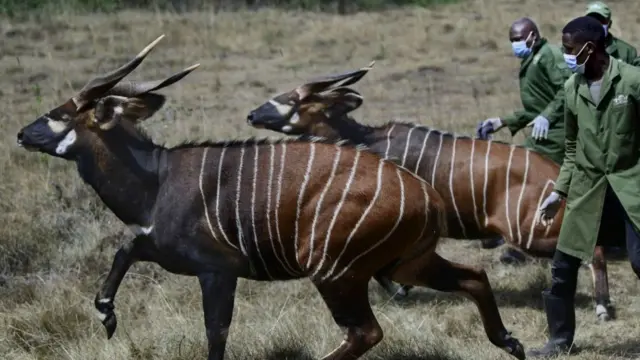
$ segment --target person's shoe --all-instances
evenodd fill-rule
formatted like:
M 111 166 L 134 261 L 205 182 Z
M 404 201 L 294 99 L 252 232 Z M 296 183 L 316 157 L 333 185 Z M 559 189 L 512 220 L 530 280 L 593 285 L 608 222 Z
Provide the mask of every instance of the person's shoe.
M 513 265 L 520 265 L 526 263 L 528 260 L 526 256 L 522 253 L 512 248 L 507 248 L 500 257 L 500 262 L 504 264 Z
M 575 330 L 575 310 L 572 301 L 551 295 L 548 291 L 544 291 L 542 295 L 548 324 L 550 337 L 548 341 L 542 348 L 529 350 L 526 354 L 527 358 L 548 358 L 575 352 L 573 345 L 573 341 Z
M 483 239 L 481 241 L 481 247 L 484 249 L 493 249 L 498 247 L 504 244 L 505 242 L 504 238 L 500 236 L 500 237 L 495 238 Z

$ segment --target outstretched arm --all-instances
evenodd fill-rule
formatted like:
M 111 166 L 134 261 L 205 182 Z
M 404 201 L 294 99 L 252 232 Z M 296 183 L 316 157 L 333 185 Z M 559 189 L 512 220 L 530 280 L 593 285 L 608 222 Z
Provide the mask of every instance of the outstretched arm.
M 517 132 L 526 127 L 533 121 L 538 114 L 534 114 L 534 113 L 523 110 L 519 110 L 507 116 L 501 118 L 503 125 L 507 127 L 510 131 L 513 137 Z

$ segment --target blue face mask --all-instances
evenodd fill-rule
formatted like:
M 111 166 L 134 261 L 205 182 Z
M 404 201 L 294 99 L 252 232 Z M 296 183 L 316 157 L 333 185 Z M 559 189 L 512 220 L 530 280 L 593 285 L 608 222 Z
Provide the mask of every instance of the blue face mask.
M 516 57 L 523 58 L 524 58 L 530 54 L 532 50 L 530 47 L 527 47 L 527 42 L 531 36 L 533 34 L 531 33 L 530 33 L 526 40 L 512 42 L 512 47 L 513 53 Z
M 570 70 L 576 73 L 583 74 L 584 74 L 586 64 L 590 56 L 590 54 L 585 61 L 581 64 L 577 65 L 577 58 L 582 52 L 585 48 L 587 44 L 585 44 L 577 55 L 575 55 L 563 54 L 564 60 Z

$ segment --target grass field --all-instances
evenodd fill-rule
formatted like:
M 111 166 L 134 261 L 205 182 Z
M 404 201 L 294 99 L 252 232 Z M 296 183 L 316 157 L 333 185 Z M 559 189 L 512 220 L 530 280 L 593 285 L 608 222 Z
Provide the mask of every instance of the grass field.
M 585 3 L 565 0 L 478 0 L 426 10 L 410 9 L 342 17 L 326 14 L 266 11 L 261 12 L 168 14 L 124 12 L 110 15 L 58 16 L 31 22 L 0 21 L 2 34 L 0 68 L 2 73 L 0 127 L 3 135 L 0 151 L 0 358 L 8 360 L 45 359 L 204 359 L 205 337 L 197 279 L 172 275 L 153 264 L 136 264 L 125 279 L 115 302 L 120 324 L 113 339 L 108 341 L 93 308 L 93 298 L 110 265 L 117 246 L 132 236 L 80 179 L 73 164 L 17 148 L 14 138 L 19 128 L 72 96 L 92 75 L 119 66 L 163 32 L 167 36 L 131 78 L 156 78 L 198 62 L 203 65 L 181 82 L 162 92 L 170 97 L 165 109 L 144 125 L 157 142 L 173 145 L 187 139 L 223 139 L 280 135 L 246 127 L 246 113 L 276 93 L 287 90 L 314 76 L 358 68 L 376 59 L 375 69 L 355 87 L 365 96 L 365 103 L 354 116 L 372 125 L 396 118 L 471 135 L 480 119 L 506 114 L 520 106 L 517 83 L 518 60 L 511 55 L 507 36 L 510 23 L 524 14 L 537 19 L 545 36 L 557 43 L 563 23 L 582 12 Z M 228 359 L 317 359 L 338 345 L 343 337 L 314 289 L 307 280 L 272 284 L 241 281 L 228 347 Z M 439 360 L 511 358 L 486 340 L 475 305 L 461 297 L 416 289 L 406 301 L 394 302 L 372 281 L 371 300 L 386 337 L 365 359 Z M 540 292 L 550 280 L 547 261 L 516 268 L 498 264 L 499 251 L 480 250 L 478 242 L 445 240 L 438 251 L 449 259 L 486 266 L 506 324 L 527 348 L 541 345 L 547 337 Z M 589 271 L 582 270 L 579 278 L 577 343 L 585 349 L 573 360 L 640 359 L 640 287 L 627 262 L 609 262 L 612 298 L 618 309 L 618 320 L 601 325 L 595 323 Z M 610 1 L 614 15 L 613 33 L 640 46 L 640 15 L 632 10 L 635 0 Z M 519 142 L 524 138 L 501 133 L 497 139 Z

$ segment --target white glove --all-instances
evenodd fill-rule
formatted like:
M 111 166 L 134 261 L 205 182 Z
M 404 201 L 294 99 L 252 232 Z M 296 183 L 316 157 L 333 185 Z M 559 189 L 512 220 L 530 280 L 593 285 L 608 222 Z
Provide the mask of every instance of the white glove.
M 496 131 L 503 127 L 503 125 L 502 120 L 498 117 L 494 117 L 496 118 L 489 118 L 485 120 L 485 123 L 490 123 L 493 130 L 494 131 Z
M 501 118 L 489 118 L 479 124 L 477 128 L 477 138 L 485 140 L 490 138 L 490 134 L 500 129 L 503 125 Z
M 548 132 L 549 128 L 549 123 L 548 119 L 547 119 L 541 115 L 539 115 L 533 120 L 533 124 L 532 137 L 537 140 L 542 139 L 546 139 L 547 137 Z
M 553 191 L 545 200 L 539 209 L 539 217 L 538 224 L 542 223 L 545 227 L 549 226 L 553 223 L 553 219 L 557 213 L 560 207 L 562 200 L 562 198 L 559 193 Z

